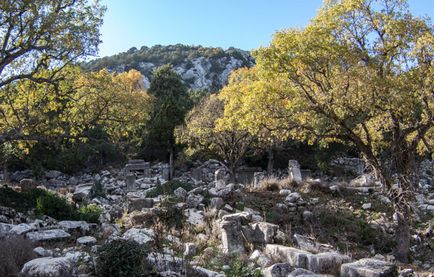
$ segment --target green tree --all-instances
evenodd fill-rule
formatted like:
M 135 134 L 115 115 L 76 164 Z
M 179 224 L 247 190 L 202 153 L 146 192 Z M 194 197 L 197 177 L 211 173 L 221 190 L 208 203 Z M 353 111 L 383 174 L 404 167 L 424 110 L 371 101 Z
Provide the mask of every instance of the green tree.
M 236 181 L 236 171 L 242 159 L 251 147 L 256 138 L 250 134 L 246 129 L 238 129 L 236 124 L 226 125 L 219 124 L 219 120 L 223 117 L 224 109 L 224 102 L 219 99 L 217 95 L 210 95 L 205 98 L 187 114 L 185 124 L 176 130 L 177 141 L 187 145 L 186 153 L 190 156 L 200 153 L 217 156 L 226 166 L 230 173 L 232 183 Z
M 329 0 L 307 27 L 301 30 L 290 29 L 276 33 L 271 45 L 256 52 L 258 76 L 270 84 L 270 90 L 252 90 L 249 97 L 253 100 L 256 96 L 271 100 L 264 103 L 277 107 L 268 119 L 272 127 L 282 125 L 282 135 L 326 145 L 332 142 L 341 142 L 355 146 L 375 169 L 394 205 L 398 221 L 396 230 L 397 246 L 395 255 L 401 262 L 408 259 L 410 207 L 408 201 L 412 198 L 413 180 L 413 162 L 417 153 L 432 152 L 434 113 L 433 83 L 434 79 L 434 38 L 432 25 L 426 20 L 411 15 L 404 0 L 380 0 L 376 1 L 354 0 L 333 1 Z M 247 112 L 242 122 L 246 123 L 250 115 L 252 125 L 256 118 Z
M 170 171 L 170 178 L 173 178 L 174 169 L 173 162 L 174 164 L 175 140 L 174 133 L 175 127 L 183 123 L 185 115 L 191 106 L 191 101 L 186 87 L 177 73 L 173 71 L 171 65 L 166 65 L 155 69 L 148 92 L 154 97 L 153 111 L 147 129 L 146 139 L 147 141 L 145 145 L 153 145 L 161 148 L 168 153 L 169 157 Z
M 38 0 L 32 1 L 19 0 L 15 1 L 0 1 L 0 88 L 19 80 L 25 79 L 37 82 L 53 82 L 58 72 L 62 70 L 63 66 L 87 56 L 96 54 L 100 38 L 99 28 L 102 23 L 102 19 L 105 9 L 96 0 L 93 5 L 86 0 Z M 39 74 L 42 70 L 55 67 L 47 77 Z

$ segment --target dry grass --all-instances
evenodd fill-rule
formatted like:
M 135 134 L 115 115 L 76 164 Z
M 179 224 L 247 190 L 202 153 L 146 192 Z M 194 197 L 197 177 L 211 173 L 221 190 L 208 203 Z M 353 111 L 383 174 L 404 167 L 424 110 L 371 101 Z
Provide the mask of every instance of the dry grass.
M 294 182 L 293 182 L 291 178 L 285 178 L 281 179 L 275 176 L 268 176 L 262 180 L 258 187 L 257 187 L 253 190 L 260 191 L 266 191 L 273 192 L 278 191 L 282 189 L 292 189 L 296 187 L 298 185 Z
M 37 257 L 33 250 L 33 246 L 32 242 L 26 239 L 21 236 L 14 236 L 12 237 L 8 237 L 0 240 L 0 276 L 17 276 L 24 264 L 29 261 Z

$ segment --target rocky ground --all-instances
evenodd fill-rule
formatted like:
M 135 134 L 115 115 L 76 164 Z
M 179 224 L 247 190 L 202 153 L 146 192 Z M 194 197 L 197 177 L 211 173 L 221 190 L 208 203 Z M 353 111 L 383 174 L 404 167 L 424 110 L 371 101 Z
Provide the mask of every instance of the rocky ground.
M 97 173 L 68 176 L 58 171 L 48 171 L 36 183 L 28 171 L 14 172 L 11 177 L 18 190 L 28 190 L 37 186 L 57 193 L 72 203 L 96 204 L 102 212 L 96 223 L 72 220 L 59 221 L 47 216 L 35 216 L 32 212 L 22 213 L 9 207 L 0 207 L 0 237 L 5 241 L 11 237 L 32 241 L 32 257 L 20 270 L 22 276 L 95 276 L 95 259 L 101 246 L 118 239 L 135 241 L 148 248 L 147 260 L 156 276 L 326 276 L 434 276 L 434 242 L 432 229 L 434 225 L 434 192 L 433 161 L 426 161 L 421 164 L 419 185 L 413 206 L 416 215 L 412 218 L 411 264 L 397 263 L 391 253 L 394 246 L 394 223 L 391 202 L 381 191 L 381 185 L 369 174 L 360 174 L 359 178 L 351 179 L 324 176 L 320 178 L 308 177 L 298 180 L 282 171 L 272 178 L 258 173 L 251 184 L 229 184 L 227 172 L 218 161 L 211 160 L 181 171 L 173 181 L 167 181 L 167 166 L 161 163 L 151 166 L 148 172 L 126 180 L 124 172 L 112 168 Z M 358 171 L 358 162 L 346 162 Z

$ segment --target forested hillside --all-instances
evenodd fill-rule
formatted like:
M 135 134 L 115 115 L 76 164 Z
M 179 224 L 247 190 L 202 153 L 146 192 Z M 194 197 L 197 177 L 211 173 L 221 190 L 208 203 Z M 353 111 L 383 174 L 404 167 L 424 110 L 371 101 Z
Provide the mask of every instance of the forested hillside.
M 83 65 L 84 69 L 94 71 L 106 68 L 110 71 L 117 72 L 123 72 L 131 69 L 135 69 L 141 72 L 144 76 L 145 87 L 149 87 L 152 72 L 155 68 L 165 64 L 170 64 L 174 66 L 174 71 L 180 75 L 187 86 L 192 89 L 203 89 L 211 91 L 216 91 L 221 88 L 226 84 L 229 75 L 232 71 L 241 67 L 251 67 L 254 63 L 254 59 L 250 56 L 249 52 L 234 48 L 230 48 L 226 50 L 220 48 L 196 46 L 188 46 L 180 44 L 166 46 L 156 45 L 151 48 L 144 46 L 139 49 L 133 47 L 126 52 L 123 52 L 113 56 L 105 57 L 91 61 Z

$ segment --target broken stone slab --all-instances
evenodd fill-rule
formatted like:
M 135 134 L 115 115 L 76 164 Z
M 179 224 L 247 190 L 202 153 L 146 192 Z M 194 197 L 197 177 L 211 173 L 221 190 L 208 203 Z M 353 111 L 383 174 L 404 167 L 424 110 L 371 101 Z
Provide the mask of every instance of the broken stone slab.
M 85 184 L 81 184 L 77 186 L 76 187 L 74 192 L 72 196 L 73 201 L 75 202 L 79 202 L 85 200 L 83 199 L 88 199 L 91 197 L 94 185 L 93 183 L 87 183 Z
M 70 238 L 71 236 L 70 234 L 61 229 L 53 229 L 51 230 L 47 230 L 37 231 L 26 233 L 26 237 L 31 240 L 34 241 L 45 241 L 64 240 Z
M 340 276 L 343 277 L 393 277 L 398 276 L 397 269 L 395 265 L 387 262 L 375 259 L 366 258 L 352 263 L 345 263 L 341 265 L 341 271 Z
M 147 260 L 150 266 L 157 272 L 162 272 L 167 271 L 169 270 L 174 272 L 181 273 L 185 271 L 184 268 L 184 260 L 173 255 L 153 252 L 152 252 L 147 255 Z
M 195 209 L 185 209 L 183 213 L 187 217 L 186 221 L 191 224 L 194 225 L 199 226 L 204 224 L 204 216 L 203 211 Z
M 305 236 L 298 234 L 294 234 L 294 240 L 298 247 L 302 250 L 314 253 L 326 252 L 330 252 L 333 251 L 333 247 L 331 245 L 323 244 L 316 242 L 313 240 Z
M 256 223 L 252 224 L 253 234 L 252 238 L 252 242 L 259 243 L 273 243 L 278 230 L 278 225 L 273 224 L 265 222 L 258 222 L 260 223 Z
M 128 230 L 123 234 L 122 238 L 128 240 L 132 240 L 140 244 L 146 245 L 150 245 L 153 242 L 154 232 L 152 229 L 142 228 L 143 229 L 132 228 Z
M 336 276 L 339 275 L 340 269 L 342 264 L 351 262 L 351 257 L 339 253 L 331 252 L 324 252 L 326 253 L 321 253 L 313 255 L 308 256 L 308 267 L 307 269 L 320 274 L 331 274 Z
M 245 250 L 244 243 L 245 237 L 240 221 L 234 220 L 236 221 L 231 221 L 223 219 L 223 220 L 219 225 L 221 231 L 222 247 L 223 253 L 228 254 L 244 254 Z M 224 219 L 227 216 L 223 216 Z
M 33 230 L 33 227 L 28 224 L 24 223 L 20 223 L 22 224 L 14 225 L 12 229 L 10 229 L 9 233 L 13 234 L 20 235 L 24 234 Z
M 207 277 L 224 277 L 227 275 L 218 272 L 212 271 L 208 269 L 201 267 L 197 266 L 193 266 L 192 268 L 194 276 Z
M 90 224 L 85 221 L 79 221 L 63 220 L 65 221 L 60 221 L 59 220 L 58 225 L 60 228 L 69 232 L 72 232 L 76 234 L 84 234 L 90 230 Z
M 95 237 L 91 236 L 85 236 L 78 238 L 77 241 L 78 244 L 83 245 L 90 246 L 96 244 L 97 241 Z
M 71 262 L 68 258 L 64 257 L 53 258 L 49 257 L 39 258 L 30 261 L 25 264 L 24 265 L 20 273 L 20 276 L 33 277 L 49 276 L 52 277 L 67 277 L 72 276 L 73 267 Z
M 256 250 L 250 255 L 249 259 L 252 261 L 253 261 L 262 268 L 268 267 L 272 265 L 273 263 L 273 261 L 265 255 L 258 250 Z
M 138 210 L 139 211 L 146 208 L 152 208 L 154 205 L 154 200 L 151 198 L 146 198 L 132 197 L 128 197 L 128 212 L 136 211 Z
M 295 269 L 288 263 L 276 263 L 262 270 L 262 273 L 264 277 L 276 277 L 287 276 Z
M 300 169 L 300 165 L 299 165 L 298 161 L 294 160 L 289 160 L 288 163 L 288 172 L 290 180 L 295 183 L 300 184 L 302 183 L 302 177 Z
M 189 208 L 196 208 L 201 204 L 204 199 L 205 198 L 201 195 L 199 194 L 189 194 L 187 198 L 186 203 Z
M 303 268 L 308 269 L 308 257 L 314 255 L 309 252 L 295 248 L 281 245 L 273 244 L 267 244 L 264 249 L 264 253 L 272 259 L 279 262 L 289 263 L 292 267 Z
M 251 222 L 252 218 L 252 214 L 251 214 L 247 212 L 239 212 L 241 213 L 236 213 L 223 216 L 221 220 L 235 222 L 239 222 L 242 224 L 240 225 L 245 225 Z

